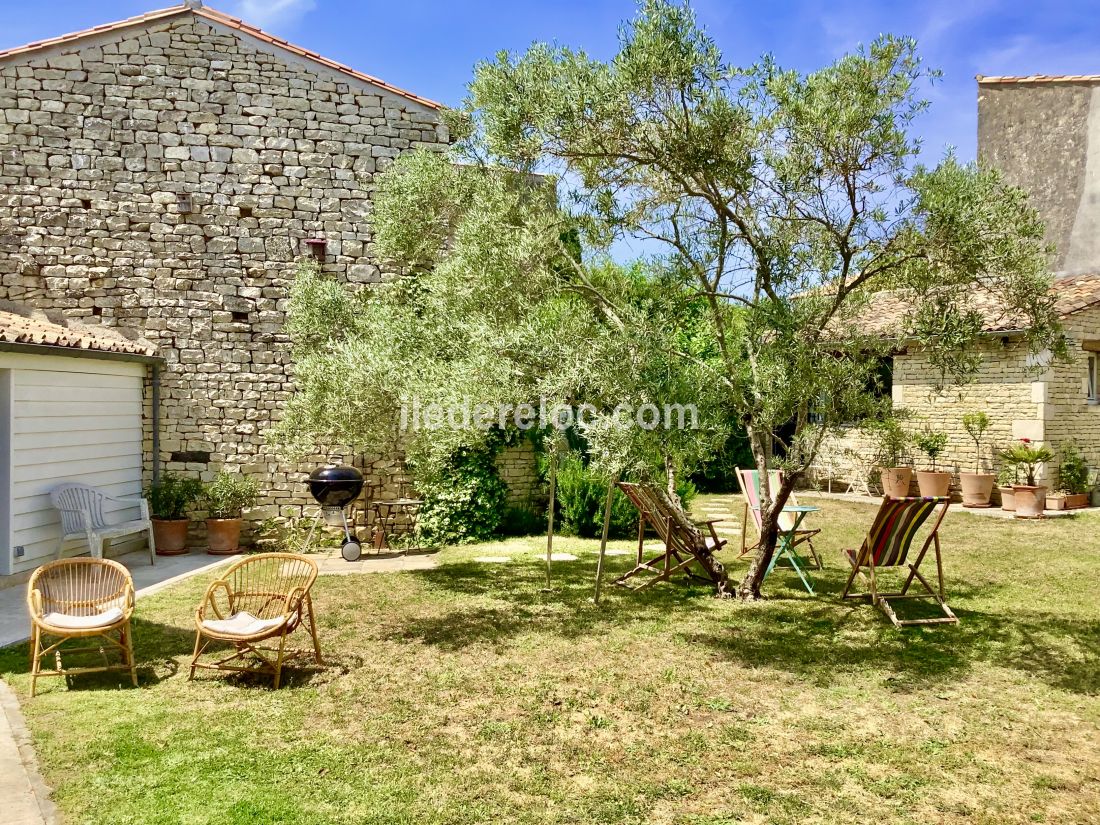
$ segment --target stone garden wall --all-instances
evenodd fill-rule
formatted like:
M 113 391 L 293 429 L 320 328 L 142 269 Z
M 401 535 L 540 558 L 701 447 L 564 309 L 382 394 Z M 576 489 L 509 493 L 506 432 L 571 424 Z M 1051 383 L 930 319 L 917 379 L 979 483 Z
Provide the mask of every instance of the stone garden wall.
M 226 464 L 259 474 L 270 494 L 268 511 L 294 517 L 308 501 L 300 472 L 333 455 L 312 457 L 299 467 L 282 464 L 263 446 L 263 435 L 292 391 L 290 344 L 283 330 L 288 286 L 307 237 L 327 240 L 324 270 L 352 284 L 367 285 L 385 278 L 372 256 L 368 218 L 372 177 L 402 151 L 415 147 L 444 148 L 449 138 L 434 109 L 310 61 L 295 60 L 187 14 L 173 19 L 0 62 L 0 296 L 93 323 L 135 329 L 157 345 L 164 359 L 161 443 L 164 468 L 209 477 Z M 369 470 L 383 476 L 388 469 L 373 461 Z

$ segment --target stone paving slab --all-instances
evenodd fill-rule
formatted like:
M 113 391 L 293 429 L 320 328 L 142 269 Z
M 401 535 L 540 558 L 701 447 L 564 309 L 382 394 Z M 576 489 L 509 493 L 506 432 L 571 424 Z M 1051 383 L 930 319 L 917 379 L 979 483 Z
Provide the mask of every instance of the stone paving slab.
M 14 692 L 0 679 L 0 825 L 54 825 L 59 822 L 56 810 L 49 797 L 49 790 L 39 774 L 29 732 L 26 727 Z

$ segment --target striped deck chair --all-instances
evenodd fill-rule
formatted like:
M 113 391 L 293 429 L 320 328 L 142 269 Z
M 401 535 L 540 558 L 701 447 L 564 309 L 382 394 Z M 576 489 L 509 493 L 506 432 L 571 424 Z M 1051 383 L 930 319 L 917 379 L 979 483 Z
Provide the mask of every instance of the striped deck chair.
M 852 567 L 842 595 L 846 599 L 868 598 L 883 611 L 896 628 L 912 625 L 947 623 L 957 624 L 958 620 L 945 601 L 942 561 L 938 531 L 951 501 L 946 497 L 934 498 L 913 497 L 897 499 L 885 497 L 866 538 L 858 551 L 846 550 L 845 555 Z M 918 619 L 899 619 L 890 603 L 891 599 L 911 599 L 931 598 L 938 604 L 944 616 Z M 900 591 L 883 593 L 878 590 L 877 572 L 884 568 L 896 568 L 909 567 L 909 572 Z M 908 564 L 907 559 L 915 535 L 938 507 L 939 511 L 915 561 Z M 918 570 L 930 546 L 935 551 L 938 587 L 934 588 Z M 869 587 L 869 592 L 857 593 L 852 590 L 857 577 Z M 916 580 L 926 592 L 909 593 L 910 588 Z
M 712 556 L 726 544 L 726 540 L 718 537 L 714 527 L 720 518 L 695 523 L 670 499 L 665 491 L 656 485 L 621 482 L 616 484 L 640 512 L 636 566 L 615 580 L 614 584 L 639 591 L 667 579 L 680 570 L 690 577 L 719 584 L 722 580 L 723 565 Z M 644 535 L 647 525 L 652 528 L 663 544 L 662 551 L 648 561 L 643 556 Z M 655 573 L 655 576 L 635 585 L 629 580 L 644 573 Z M 687 569 L 694 563 L 708 575 L 700 577 Z M 705 525 L 711 534 L 707 537 L 701 530 Z
M 736 474 L 745 501 L 742 522 L 740 559 L 757 549 L 762 531 L 761 514 L 760 510 L 761 494 L 759 471 L 751 469 L 737 469 Z M 820 529 L 808 529 L 800 527 L 794 534 L 792 546 L 806 545 L 816 569 L 822 569 L 822 562 L 811 540 L 820 533 Z M 794 517 L 790 514 L 781 513 L 779 519 L 780 531 L 789 532 L 795 523 Z M 746 541 L 746 526 L 749 522 L 750 516 L 757 532 L 757 543 L 749 545 Z M 770 487 L 775 490 L 781 483 L 783 478 L 781 470 L 770 470 L 769 475 Z M 788 504 L 794 506 L 799 504 L 793 492 L 788 499 Z

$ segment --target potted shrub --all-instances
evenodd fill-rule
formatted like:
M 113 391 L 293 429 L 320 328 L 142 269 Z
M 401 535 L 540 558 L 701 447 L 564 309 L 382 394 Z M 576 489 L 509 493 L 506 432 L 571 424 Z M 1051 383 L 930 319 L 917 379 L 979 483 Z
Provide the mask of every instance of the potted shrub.
M 1005 453 L 1003 451 L 1000 455 L 1002 463 L 997 475 L 997 487 L 1001 500 L 1001 509 L 1007 512 L 1015 512 L 1015 499 L 1013 489 L 1013 485 L 1019 481 L 1017 467 L 1005 457 Z
M 877 441 L 880 464 L 879 472 L 884 495 L 894 498 L 903 498 L 908 496 L 913 469 L 906 465 L 908 448 L 911 443 L 911 438 L 896 417 L 889 416 L 872 424 L 872 432 Z
M 975 472 L 960 472 L 960 485 L 964 507 L 984 508 L 989 507 L 992 491 L 996 478 L 994 473 L 981 473 L 981 442 L 990 425 L 990 419 L 984 411 L 965 413 L 962 419 L 963 427 L 975 444 Z
M 1026 484 L 1013 483 L 1013 491 L 1015 503 L 1015 513 L 1018 518 L 1041 518 L 1045 504 L 1045 496 L 1046 486 L 1036 485 L 1036 471 L 1040 465 L 1053 459 L 1053 454 L 1047 446 L 1034 446 L 1029 439 L 1023 439 L 1002 453 L 1002 458 L 1012 463 L 1024 476 Z
M 187 553 L 187 533 L 190 521 L 186 513 L 201 495 L 203 489 L 200 480 L 164 473 L 159 480 L 146 489 L 145 496 L 149 502 L 154 536 L 155 551 L 159 555 L 178 555 Z
M 240 472 L 233 473 L 222 470 L 205 488 L 203 493 L 208 513 L 206 521 L 208 533 L 208 553 L 214 555 L 225 555 L 237 553 L 239 549 L 243 510 L 255 506 L 259 496 L 259 484 L 255 479 Z
M 925 429 L 915 437 L 915 445 L 928 456 L 931 470 L 917 470 L 917 479 L 920 495 L 926 497 L 944 497 L 948 495 L 950 486 L 951 474 L 945 472 L 937 471 L 937 460 L 947 447 L 948 441 L 947 433 Z
M 1059 469 L 1059 481 L 1061 495 L 1057 496 L 1057 504 L 1052 496 L 1050 500 L 1053 509 L 1074 509 L 1086 507 L 1090 503 L 1089 486 L 1089 468 L 1082 454 L 1074 443 L 1069 443 L 1063 449 L 1063 459 Z

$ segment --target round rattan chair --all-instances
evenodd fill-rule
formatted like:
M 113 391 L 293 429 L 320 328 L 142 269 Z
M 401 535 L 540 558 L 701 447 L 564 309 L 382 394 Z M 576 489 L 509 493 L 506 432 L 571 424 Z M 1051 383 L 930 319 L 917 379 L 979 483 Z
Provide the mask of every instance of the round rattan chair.
M 307 626 L 312 638 L 314 659 L 319 666 L 322 661 L 310 591 L 319 571 L 313 559 L 294 553 L 266 553 L 246 557 L 229 568 L 222 577 L 210 584 L 195 614 L 196 638 L 190 676 L 193 680 L 197 668 L 226 671 L 270 674 L 274 677 L 274 687 L 278 689 L 284 663 L 305 651 L 286 651 L 286 638 L 303 624 Z M 210 645 L 216 642 L 226 643 L 234 647 L 233 654 L 212 662 L 204 662 L 201 657 Z M 252 656 L 259 662 L 248 664 Z M 262 642 L 271 642 L 272 646 L 262 646 Z
M 121 564 L 112 560 L 92 558 L 71 558 L 48 563 L 35 570 L 28 584 L 27 603 L 32 623 L 32 696 L 36 695 L 37 679 L 42 676 L 70 676 L 74 674 L 129 670 L 133 684 L 138 685 L 133 653 L 130 621 L 134 606 L 134 586 L 129 571 Z M 98 652 L 105 658 L 103 666 L 64 667 L 61 654 L 89 653 Z M 61 648 L 68 639 L 100 639 L 97 645 Z M 122 663 L 106 663 L 110 652 L 121 653 Z M 42 660 L 52 654 L 55 668 L 42 669 Z M 46 639 L 57 640 L 47 645 Z

